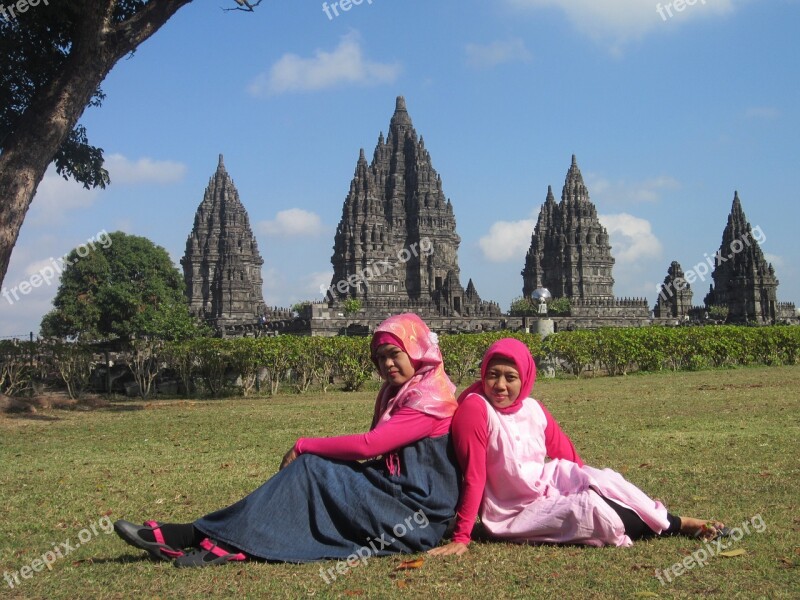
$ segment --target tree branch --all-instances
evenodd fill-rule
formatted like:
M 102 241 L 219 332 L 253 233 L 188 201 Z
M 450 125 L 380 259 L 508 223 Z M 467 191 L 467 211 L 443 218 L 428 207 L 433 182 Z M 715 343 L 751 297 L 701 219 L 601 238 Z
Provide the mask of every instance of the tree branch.
M 232 8 L 223 8 L 222 10 L 226 12 L 229 11 L 237 11 L 254 12 L 254 8 L 260 5 L 263 0 L 257 0 L 252 3 L 248 0 L 235 0 L 238 5 L 240 6 Z

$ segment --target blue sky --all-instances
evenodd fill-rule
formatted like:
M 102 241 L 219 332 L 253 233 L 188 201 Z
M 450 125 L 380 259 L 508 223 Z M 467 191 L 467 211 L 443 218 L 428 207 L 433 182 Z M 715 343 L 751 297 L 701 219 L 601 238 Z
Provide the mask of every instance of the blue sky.
M 300 300 L 321 299 L 319 286 L 330 284 L 333 237 L 361 147 L 370 158 L 380 131 L 386 132 L 397 95 L 403 95 L 454 208 L 461 242 L 459 257 L 463 286 L 472 277 L 482 298 L 498 301 L 504 310 L 521 294 L 524 256 L 549 184 L 558 198 L 573 153 L 612 241 L 616 296 L 646 297 L 651 305 L 672 259 L 689 269 L 717 251 L 736 189 L 750 223 L 764 233 L 763 249 L 780 279 L 778 300 L 800 302 L 798 167 L 800 163 L 800 46 L 796 33 L 800 4 L 792 0 L 697 0 L 693 3 L 634 0 L 516 0 L 471 1 L 367 0 L 327 16 L 318 0 L 265 0 L 255 13 L 221 11 L 233 0 L 198 0 L 182 10 L 131 57 L 121 60 L 102 86 L 108 97 L 101 108 L 88 109 L 82 119 L 93 143 L 105 149 L 113 184 L 105 191 L 87 191 L 48 172 L 25 221 L 3 286 L 20 286 L 56 258 L 101 232 L 119 230 L 147 237 L 167 249 L 177 265 L 196 211 L 221 152 L 249 215 L 264 259 L 264 297 L 269 305 L 288 306 Z M 58 282 L 31 289 L 12 304 L 0 296 L 0 337 L 35 332 L 56 291 Z M 711 279 L 692 285 L 699 305 Z

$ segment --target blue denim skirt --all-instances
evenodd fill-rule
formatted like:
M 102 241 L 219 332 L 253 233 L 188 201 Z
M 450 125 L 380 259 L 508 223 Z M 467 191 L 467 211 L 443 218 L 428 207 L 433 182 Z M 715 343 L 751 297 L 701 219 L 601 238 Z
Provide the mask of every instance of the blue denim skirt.
M 356 554 L 358 558 L 424 551 L 437 545 L 454 517 L 459 495 L 461 477 L 448 435 L 435 438 L 425 438 L 396 452 L 400 460 L 399 473 L 390 474 L 383 460 L 363 462 L 333 460 L 310 454 L 303 454 L 249 495 L 230 506 L 202 517 L 193 524 L 210 538 L 232 545 L 254 557 L 275 561 L 296 562 L 346 558 Z

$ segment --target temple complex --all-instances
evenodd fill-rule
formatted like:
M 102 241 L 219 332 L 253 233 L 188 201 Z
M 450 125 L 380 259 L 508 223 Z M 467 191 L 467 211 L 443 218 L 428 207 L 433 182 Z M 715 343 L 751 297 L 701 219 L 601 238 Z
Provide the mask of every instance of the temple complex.
M 247 213 L 240 200 L 238 192 L 225 168 L 223 158 L 220 154 L 217 170 L 211 178 L 195 216 L 193 228 L 187 239 L 185 254 L 181 260 L 186 284 L 186 293 L 191 314 L 201 318 L 217 329 L 253 325 L 268 312 L 263 300 L 261 268 L 263 261 L 250 225 Z
M 414 311 L 422 316 L 463 317 L 500 317 L 501 311 L 496 303 L 482 301 L 470 279 L 466 291 L 461 284 L 457 254 L 460 243 L 452 204 L 443 191 L 441 178 L 433 167 L 430 155 L 414 128 L 403 97 L 398 97 L 386 138 L 380 133 L 370 164 L 361 150 L 335 235 L 332 261 L 334 273 L 326 296 L 332 308 L 347 298 L 359 299 L 365 312 L 385 317 L 387 312 Z
M 471 278 L 463 288 L 458 261 L 459 237 L 452 203 L 443 192 L 442 181 L 421 136 L 415 131 L 403 97 L 398 97 L 386 138 L 381 132 L 370 163 L 361 149 L 334 239 L 333 276 L 323 301 L 297 304 L 297 311 L 265 307 L 262 294 L 262 259 L 245 209 L 221 157 L 196 213 L 182 262 L 190 312 L 215 327 L 222 336 L 279 333 L 307 335 L 368 334 L 388 315 L 409 311 L 421 315 L 435 332 L 458 332 L 530 328 L 534 316 L 504 315 L 496 302 L 482 300 Z M 651 315 L 646 298 L 615 298 L 612 272 L 615 262 L 606 228 L 601 224 L 574 155 L 557 204 L 550 185 L 532 235 L 523 270 L 523 295 L 529 299 L 536 288 L 547 287 L 554 298 L 569 298 L 569 311 L 553 317 L 556 330 L 616 326 L 676 325 L 685 322 L 705 323 L 714 306 L 726 309 L 729 322 L 799 322 L 794 304 L 776 302 L 778 279 L 759 246 L 764 232 L 750 227 L 736 193 L 713 272 L 713 284 L 703 307 L 692 307 L 693 292 L 678 261 L 671 262 Z M 344 303 L 348 299 L 360 300 L 359 310 Z

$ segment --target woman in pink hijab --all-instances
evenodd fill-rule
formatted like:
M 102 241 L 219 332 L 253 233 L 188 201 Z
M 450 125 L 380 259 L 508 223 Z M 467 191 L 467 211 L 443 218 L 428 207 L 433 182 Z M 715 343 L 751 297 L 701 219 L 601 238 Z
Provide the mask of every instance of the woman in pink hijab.
M 455 388 L 445 373 L 436 337 L 415 314 L 402 314 L 386 319 L 376 330 L 371 343 L 371 355 L 384 382 L 376 400 L 371 430 L 366 433 L 324 438 L 300 438 L 285 455 L 278 473 L 249 495 L 234 504 L 191 523 L 167 524 L 148 520 L 143 526 L 117 520 L 115 530 L 126 542 L 161 560 L 174 560 L 176 567 L 199 567 L 253 558 L 294 563 L 337 558 L 340 563 L 319 574 L 327 581 L 342 574 L 343 560 L 349 567 L 372 556 L 424 551 L 437 545 L 456 512 L 460 474 L 449 441 L 449 427 L 456 409 Z
M 428 552 L 435 555 L 462 554 L 467 550 L 476 516 L 480 510 L 481 522 L 492 537 L 513 542 L 537 542 L 630 546 L 633 540 L 659 535 L 682 534 L 710 539 L 728 533 L 724 524 L 671 515 L 660 502 L 649 497 L 619 474 L 609 469 L 600 470 L 584 465 L 570 440 L 542 404 L 530 397 L 536 374 L 535 364 L 527 346 L 518 340 L 507 338 L 493 343 L 484 355 L 481 366 L 481 378 L 459 395 L 459 405 L 451 430 L 457 457 L 465 475 L 452 542 Z

